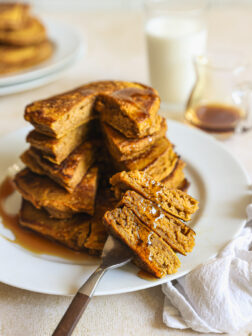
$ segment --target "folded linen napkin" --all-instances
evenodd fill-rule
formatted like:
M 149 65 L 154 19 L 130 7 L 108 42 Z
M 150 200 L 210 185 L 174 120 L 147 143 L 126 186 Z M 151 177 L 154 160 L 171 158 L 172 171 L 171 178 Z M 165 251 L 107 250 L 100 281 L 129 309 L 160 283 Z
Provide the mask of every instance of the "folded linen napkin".
M 248 222 L 245 228 L 241 230 L 240 234 L 235 238 L 216 256 L 204 264 L 199 266 L 191 272 L 183 277 L 171 282 L 165 283 L 162 287 L 165 297 L 163 316 L 163 320 L 166 325 L 173 328 L 183 329 L 190 328 L 196 331 L 201 332 L 227 333 L 234 332 L 240 329 L 252 320 L 252 203 L 247 207 Z

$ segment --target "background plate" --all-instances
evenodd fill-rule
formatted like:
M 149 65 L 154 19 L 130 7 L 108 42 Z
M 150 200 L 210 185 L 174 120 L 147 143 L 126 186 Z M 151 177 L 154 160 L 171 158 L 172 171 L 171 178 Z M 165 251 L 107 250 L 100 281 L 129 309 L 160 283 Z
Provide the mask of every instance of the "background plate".
M 84 52 L 86 48 L 86 44 L 80 40 L 79 35 L 69 26 L 63 23 L 59 22 L 54 22 L 47 20 L 43 20 L 44 23 L 47 29 L 47 32 L 49 37 L 55 45 L 55 49 L 53 54 L 51 58 L 44 62 L 40 64 L 20 72 L 6 75 L 0 77 L 0 88 L 15 85 L 34 80 L 51 74 L 61 70 L 72 62 L 78 55 L 80 51 Z
M 137 276 L 138 268 L 131 264 L 119 269 L 108 271 L 97 288 L 95 295 L 104 295 L 130 292 L 158 285 L 186 274 L 201 263 L 212 257 L 236 235 L 246 222 L 246 207 L 250 202 L 249 185 L 249 180 L 245 172 L 237 160 L 218 142 L 211 137 L 202 132 L 173 121 L 168 121 L 168 137 L 175 145 L 178 152 L 187 163 L 186 174 L 191 183 L 189 193 L 200 201 L 200 209 L 193 219 L 191 223 L 196 233 L 196 245 L 192 253 L 185 257 L 180 255 L 181 267 L 177 273 L 156 281 L 143 280 Z M 88 265 L 77 265 L 47 260 L 41 256 L 33 255 L 29 252 L 0 237 L 0 281 L 21 288 L 43 293 L 65 295 L 72 295 L 89 276 L 96 266 Z M 25 137 L 29 129 L 26 128 L 0 139 L 0 151 L 1 163 L 0 172 L 3 179 L 6 174 L 6 169 L 15 162 L 25 147 Z M 3 227 L 0 232 L 4 232 Z

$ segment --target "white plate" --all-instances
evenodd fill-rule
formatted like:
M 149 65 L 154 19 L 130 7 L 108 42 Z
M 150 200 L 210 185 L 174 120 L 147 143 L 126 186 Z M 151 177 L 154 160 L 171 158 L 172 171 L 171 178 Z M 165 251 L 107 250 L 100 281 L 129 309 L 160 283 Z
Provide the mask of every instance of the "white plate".
M 47 76 L 40 77 L 36 79 L 22 83 L 11 85 L 4 87 L 0 87 L 0 96 L 4 96 L 16 93 L 22 92 L 40 87 L 47 84 L 57 80 L 64 72 L 69 66 L 67 66 L 62 69 L 57 71 L 57 72 L 46 75 Z
M 202 132 L 173 121 L 168 121 L 168 136 L 176 145 L 176 149 L 187 163 L 186 174 L 191 183 L 189 193 L 200 201 L 200 209 L 193 219 L 192 224 L 197 234 L 196 239 L 196 245 L 192 253 L 185 257 L 179 256 L 182 265 L 177 273 L 156 281 L 143 280 L 137 276 L 138 268 L 131 264 L 119 269 L 108 271 L 97 288 L 95 295 L 103 295 L 130 292 L 154 286 L 179 277 L 190 271 L 198 265 L 217 254 L 224 245 L 234 237 L 246 222 L 246 207 L 250 201 L 249 188 L 249 180 L 245 172 L 237 160 L 216 141 Z M 84 282 L 94 269 L 96 265 L 76 265 L 53 261 L 35 255 L 0 237 L 0 281 L 18 287 L 38 292 L 51 294 L 68 295 L 74 294 L 78 287 Z M 25 146 L 25 139 L 28 129 L 24 129 L 0 139 L 1 177 L 5 176 L 7 167 L 14 163 Z
M 65 24 L 58 22 L 54 22 L 45 20 L 45 25 L 47 29 L 48 35 L 55 45 L 55 49 L 53 54 L 51 58 L 44 62 L 38 65 L 20 72 L 6 75 L 0 77 L 0 90 L 3 86 L 5 88 L 9 86 L 15 85 L 30 81 L 55 73 L 71 63 L 76 57 L 80 52 L 81 48 L 84 52 L 85 48 L 85 44 L 81 42 L 79 35 L 69 26 Z

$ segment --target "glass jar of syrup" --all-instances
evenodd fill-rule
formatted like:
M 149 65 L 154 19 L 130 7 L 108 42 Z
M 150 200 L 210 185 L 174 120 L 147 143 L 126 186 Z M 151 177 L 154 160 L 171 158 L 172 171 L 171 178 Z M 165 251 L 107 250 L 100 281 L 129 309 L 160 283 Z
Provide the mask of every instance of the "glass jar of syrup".
M 243 132 L 252 128 L 252 118 L 251 114 L 252 100 L 252 86 L 249 81 L 244 82 L 244 73 L 246 73 L 247 65 L 240 62 L 238 55 L 227 53 L 213 53 L 203 56 L 199 56 L 195 58 L 195 62 L 197 77 L 196 83 L 189 98 L 186 109 L 185 116 L 186 121 L 193 125 L 206 131 L 220 136 L 229 135 L 236 131 Z

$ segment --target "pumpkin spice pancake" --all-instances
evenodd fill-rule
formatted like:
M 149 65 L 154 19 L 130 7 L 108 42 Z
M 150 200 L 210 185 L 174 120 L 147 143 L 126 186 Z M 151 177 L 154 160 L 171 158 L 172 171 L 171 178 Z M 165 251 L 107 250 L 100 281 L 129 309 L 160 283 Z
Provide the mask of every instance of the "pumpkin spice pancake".
M 60 219 L 51 218 L 45 210 L 35 208 L 30 202 L 23 200 L 19 218 L 20 225 L 58 242 L 72 249 L 79 251 L 87 250 L 91 255 L 99 255 L 102 251 L 108 235 L 107 231 L 103 223 L 103 219 L 104 213 L 108 210 L 112 210 L 116 202 L 110 190 L 103 190 L 101 189 L 96 203 L 96 207 L 94 216 L 90 216 L 80 213 L 75 215 L 70 218 Z
M 173 146 L 166 137 L 161 137 L 163 138 L 158 139 L 150 149 L 141 155 L 137 158 L 130 160 L 118 162 L 115 160 L 113 160 L 114 166 L 120 171 L 124 170 L 128 171 L 133 170 L 138 170 L 146 172 L 149 175 L 156 179 L 154 180 L 160 181 L 167 177 L 174 169 L 176 165 L 179 160 L 177 153 L 173 151 Z
M 172 173 L 176 166 L 179 161 L 179 157 L 175 151 L 174 151 L 172 146 L 170 147 L 169 147 L 154 161 L 143 169 L 141 170 L 154 178 L 158 181 L 161 181 L 166 177 Z
M 185 177 L 184 172 L 183 170 L 186 165 L 184 161 L 180 159 L 179 159 L 175 166 L 173 170 L 168 176 L 164 178 L 161 182 L 169 188 L 172 189 L 179 189 L 183 191 L 186 191 L 188 188 L 190 184 L 189 183 Z
M 16 2 L 1 2 L 0 5 L 0 30 L 17 30 L 23 27 L 25 24 L 28 18 L 29 8 L 30 8 L 28 4 L 20 3 Z
M 139 261 L 135 262 L 138 264 L 140 263 L 142 268 L 159 278 L 166 276 L 164 275 L 175 273 L 180 265 L 179 259 L 170 246 L 153 231 L 142 222 L 139 219 L 131 209 L 125 206 L 124 207 L 115 209 L 111 211 L 106 212 L 104 218 L 104 224 L 110 233 L 124 242 L 134 253 Z
M 46 40 L 46 30 L 44 26 L 38 19 L 31 17 L 29 17 L 25 23 L 24 26 L 17 30 L 0 30 L 0 43 L 17 46 L 26 46 L 40 43 Z
M 3 74 L 16 71 L 19 71 L 28 67 L 30 67 L 40 63 L 48 59 L 52 54 L 54 49 L 53 45 L 50 41 L 46 40 L 42 42 L 35 45 L 25 46 L 18 46 L 0 45 L 0 74 Z
M 70 218 L 66 219 L 57 219 L 51 218 L 45 210 L 35 208 L 29 201 L 23 200 L 19 216 L 19 222 L 21 226 L 32 230 L 44 236 L 60 243 L 72 249 L 77 251 L 81 251 L 86 250 L 85 246 L 85 242 L 89 234 L 90 230 L 90 219 L 88 215 L 82 214 L 78 214 Z
M 108 188 L 100 188 L 98 191 L 95 213 L 90 220 L 91 225 L 90 229 L 90 233 L 85 243 L 86 248 L 90 250 L 94 249 L 94 250 L 102 252 L 105 243 L 108 236 L 108 233 L 103 223 L 103 217 L 106 211 L 111 210 L 115 207 L 118 201 L 115 198 L 112 191 Z
M 42 156 L 41 152 L 36 149 L 32 147 L 26 151 L 21 155 L 21 159 L 25 165 L 29 167 L 33 172 L 42 175 L 46 175 L 62 186 L 71 193 L 82 179 L 88 170 L 93 164 L 95 162 L 96 156 L 99 150 L 99 141 L 89 142 L 85 142 L 79 146 L 59 165 L 53 163 L 47 160 Z
M 110 179 L 112 185 L 115 192 L 115 196 L 121 199 L 116 208 L 111 211 L 107 211 L 104 216 L 104 224 L 111 234 L 126 244 L 135 254 L 133 261 L 136 265 L 159 278 L 175 273 L 180 265 L 180 262 L 175 252 L 185 255 L 192 250 L 195 244 L 194 237 L 196 233 L 181 220 L 190 220 L 190 216 L 198 209 L 198 202 L 187 194 L 175 189 L 169 189 L 161 183 L 156 181 L 143 172 L 136 171 L 134 172 L 122 172 L 115 175 Z
M 69 154 L 78 146 L 83 142 L 88 139 L 97 134 L 97 119 L 92 119 L 68 133 L 64 136 L 58 139 L 56 138 L 50 137 L 44 134 L 40 133 L 35 130 L 31 131 L 27 136 L 26 141 L 31 144 L 31 146 L 39 150 L 43 153 L 43 157 L 54 163 L 59 164 L 66 159 Z
M 23 197 L 25 199 L 32 203 L 37 209 L 44 208 L 49 213 L 51 217 L 58 218 L 70 218 L 74 213 L 83 212 L 92 215 L 94 214 L 96 193 L 98 182 L 98 167 L 92 167 L 77 186 L 72 193 L 70 193 L 46 176 L 43 176 L 32 173 L 27 167 L 15 175 L 14 182 L 16 187 Z
M 133 190 L 158 205 L 165 211 L 172 215 L 185 221 L 189 221 L 191 219 L 191 215 L 197 211 L 198 207 L 198 201 L 193 198 L 193 197 L 182 191 L 177 189 L 170 189 L 162 183 L 156 181 L 150 176 L 144 172 L 136 171 L 131 171 L 127 172 L 123 171 L 114 175 L 110 180 L 116 198 L 121 199 L 124 193 L 128 190 Z
M 156 118 L 157 111 L 159 107 L 159 98 L 156 92 L 152 89 L 141 84 L 119 81 L 102 81 L 87 84 L 68 92 L 35 102 L 27 106 L 25 110 L 25 119 L 31 123 L 37 131 L 54 137 L 59 138 L 84 123 L 91 117 L 98 114 L 98 110 L 101 115 L 101 118 L 105 119 L 106 109 L 110 109 L 111 105 L 103 102 L 93 105 L 99 96 L 103 94 L 107 97 L 113 93 L 118 92 L 118 108 L 115 112 L 116 116 L 113 120 L 112 125 L 118 119 L 118 125 L 124 120 L 124 129 L 133 124 L 133 131 L 128 133 L 135 135 L 134 129 L 147 127 L 147 129 L 140 131 L 141 136 L 152 134 L 160 128 L 161 118 Z M 120 102 L 122 102 L 122 95 L 127 101 L 124 109 L 120 109 Z M 129 113 L 125 113 L 126 105 L 131 109 Z M 110 124 L 111 119 L 109 115 L 106 121 Z M 147 111 L 143 112 L 144 107 L 148 107 Z M 113 101 L 116 101 L 117 97 L 115 94 Z M 138 90 L 133 94 L 134 89 Z M 117 129 L 121 127 L 114 127 Z
M 156 233 L 175 251 L 185 255 L 190 252 L 191 252 L 195 244 L 194 238 L 195 232 L 188 226 L 180 220 L 164 211 L 155 204 L 134 191 L 127 191 L 120 202 L 120 206 L 124 205 L 131 209 L 140 220 L 147 226 Z
M 129 87 L 115 91 L 110 94 L 103 93 L 99 95 L 95 104 L 95 109 L 100 112 L 101 121 L 105 122 L 129 138 L 140 138 L 151 135 L 160 129 L 161 118 L 156 116 L 160 105 L 160 99 L 156 90 L 141 84 L 133 83 Z
M 121 133 L 116 130 L 112 127 L 105 123 L 101 123 L 102 129 L 106 139 L 106 143 L 109 151 L 112 157 L 117 161 L 122 161 L 131 160 L 138 157 L 150 149 L 150 148 L 156 141 L 165 136 L 167 129 L 166 121 L 163 117 L 162 119 L 159 130 L 153 134 L 153 135 L 138 139 L 132 138 L 133 139 L 127 138 Z

